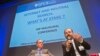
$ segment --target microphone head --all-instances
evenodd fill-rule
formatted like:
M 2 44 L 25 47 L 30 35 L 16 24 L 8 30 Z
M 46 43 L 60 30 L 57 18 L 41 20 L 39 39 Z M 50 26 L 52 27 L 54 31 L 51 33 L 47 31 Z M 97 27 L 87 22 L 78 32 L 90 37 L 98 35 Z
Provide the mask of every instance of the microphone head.
M 70 40 L 73 38 L 69 36 L 68 35 L 67 39 Z

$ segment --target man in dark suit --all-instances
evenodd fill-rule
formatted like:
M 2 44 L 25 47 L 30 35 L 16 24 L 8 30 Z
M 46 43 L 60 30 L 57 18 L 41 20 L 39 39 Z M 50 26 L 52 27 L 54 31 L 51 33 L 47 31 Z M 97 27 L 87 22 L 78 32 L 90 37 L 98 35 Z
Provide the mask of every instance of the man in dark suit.
M 29 56 L 54 56 L 48 49 L 44 49 L 43 46 L 43 41 L 39 39 L 38 41 L 37 39 L 36 46 L 37 44 L 37 49 L 36 50 L 32 50 L 28 55 Z
M 73 33 L 73 30 L 71 29 L 65 29 L 64 34 L 67 39 L 62 45 L 63 51 L 63 56 L 88 56 L 88 55 L 86 51 L 87 50 L 91 49 L 90 48 L 90 45 L 85 41 L 84 40 L 80 34 Z

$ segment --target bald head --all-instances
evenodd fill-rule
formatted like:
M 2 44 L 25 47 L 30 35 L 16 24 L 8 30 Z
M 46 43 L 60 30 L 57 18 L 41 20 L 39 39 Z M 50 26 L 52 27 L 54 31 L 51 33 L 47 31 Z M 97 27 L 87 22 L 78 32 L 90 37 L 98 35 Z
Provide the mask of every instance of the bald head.
M 36 42 L 37 47 L 39 48 L 43 48 L 43 41 L 44 40 L 38 39 Z
M 41 42 L 43 42 L 43 40 L 39 39 L 36 41 L 36 43 Z

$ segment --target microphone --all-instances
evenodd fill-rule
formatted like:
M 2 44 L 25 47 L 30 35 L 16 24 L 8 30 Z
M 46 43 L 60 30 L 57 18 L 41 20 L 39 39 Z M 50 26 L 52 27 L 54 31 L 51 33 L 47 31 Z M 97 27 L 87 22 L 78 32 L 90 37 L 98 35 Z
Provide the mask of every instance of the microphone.
M 68 40 L 71 46 L 72 43 L 72 37 L 71 36 L 67 36 L 67 40 Z
M 68 40 L 72 40 L 72 37 L 68 36 L 67 37 Z

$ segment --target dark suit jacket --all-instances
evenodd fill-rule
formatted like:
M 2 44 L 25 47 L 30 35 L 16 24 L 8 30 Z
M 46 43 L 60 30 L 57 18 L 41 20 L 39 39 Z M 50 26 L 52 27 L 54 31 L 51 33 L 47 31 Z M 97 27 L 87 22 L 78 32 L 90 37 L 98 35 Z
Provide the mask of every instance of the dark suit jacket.
M 90 45 L 86 42 L 85 43 L 84 39 L 82 43 L 78 43 L 80 42 L 74 40 L 74 41 L 76 48 L 81 56 L 88 56 L 88 55 L 86 51 L 87 50 L 89 50 L 90 49 Z M 66 47 L 65 42 L 62 44 L 63 52 L 63 56 L 76 56 L 74 48 L 72 44 L 71 43 L 71 47 L 69 51 L 66 51 Z M 80 45 L 84 47 L 85 49 L 81 51 L 80 52 L 79 47 Z

